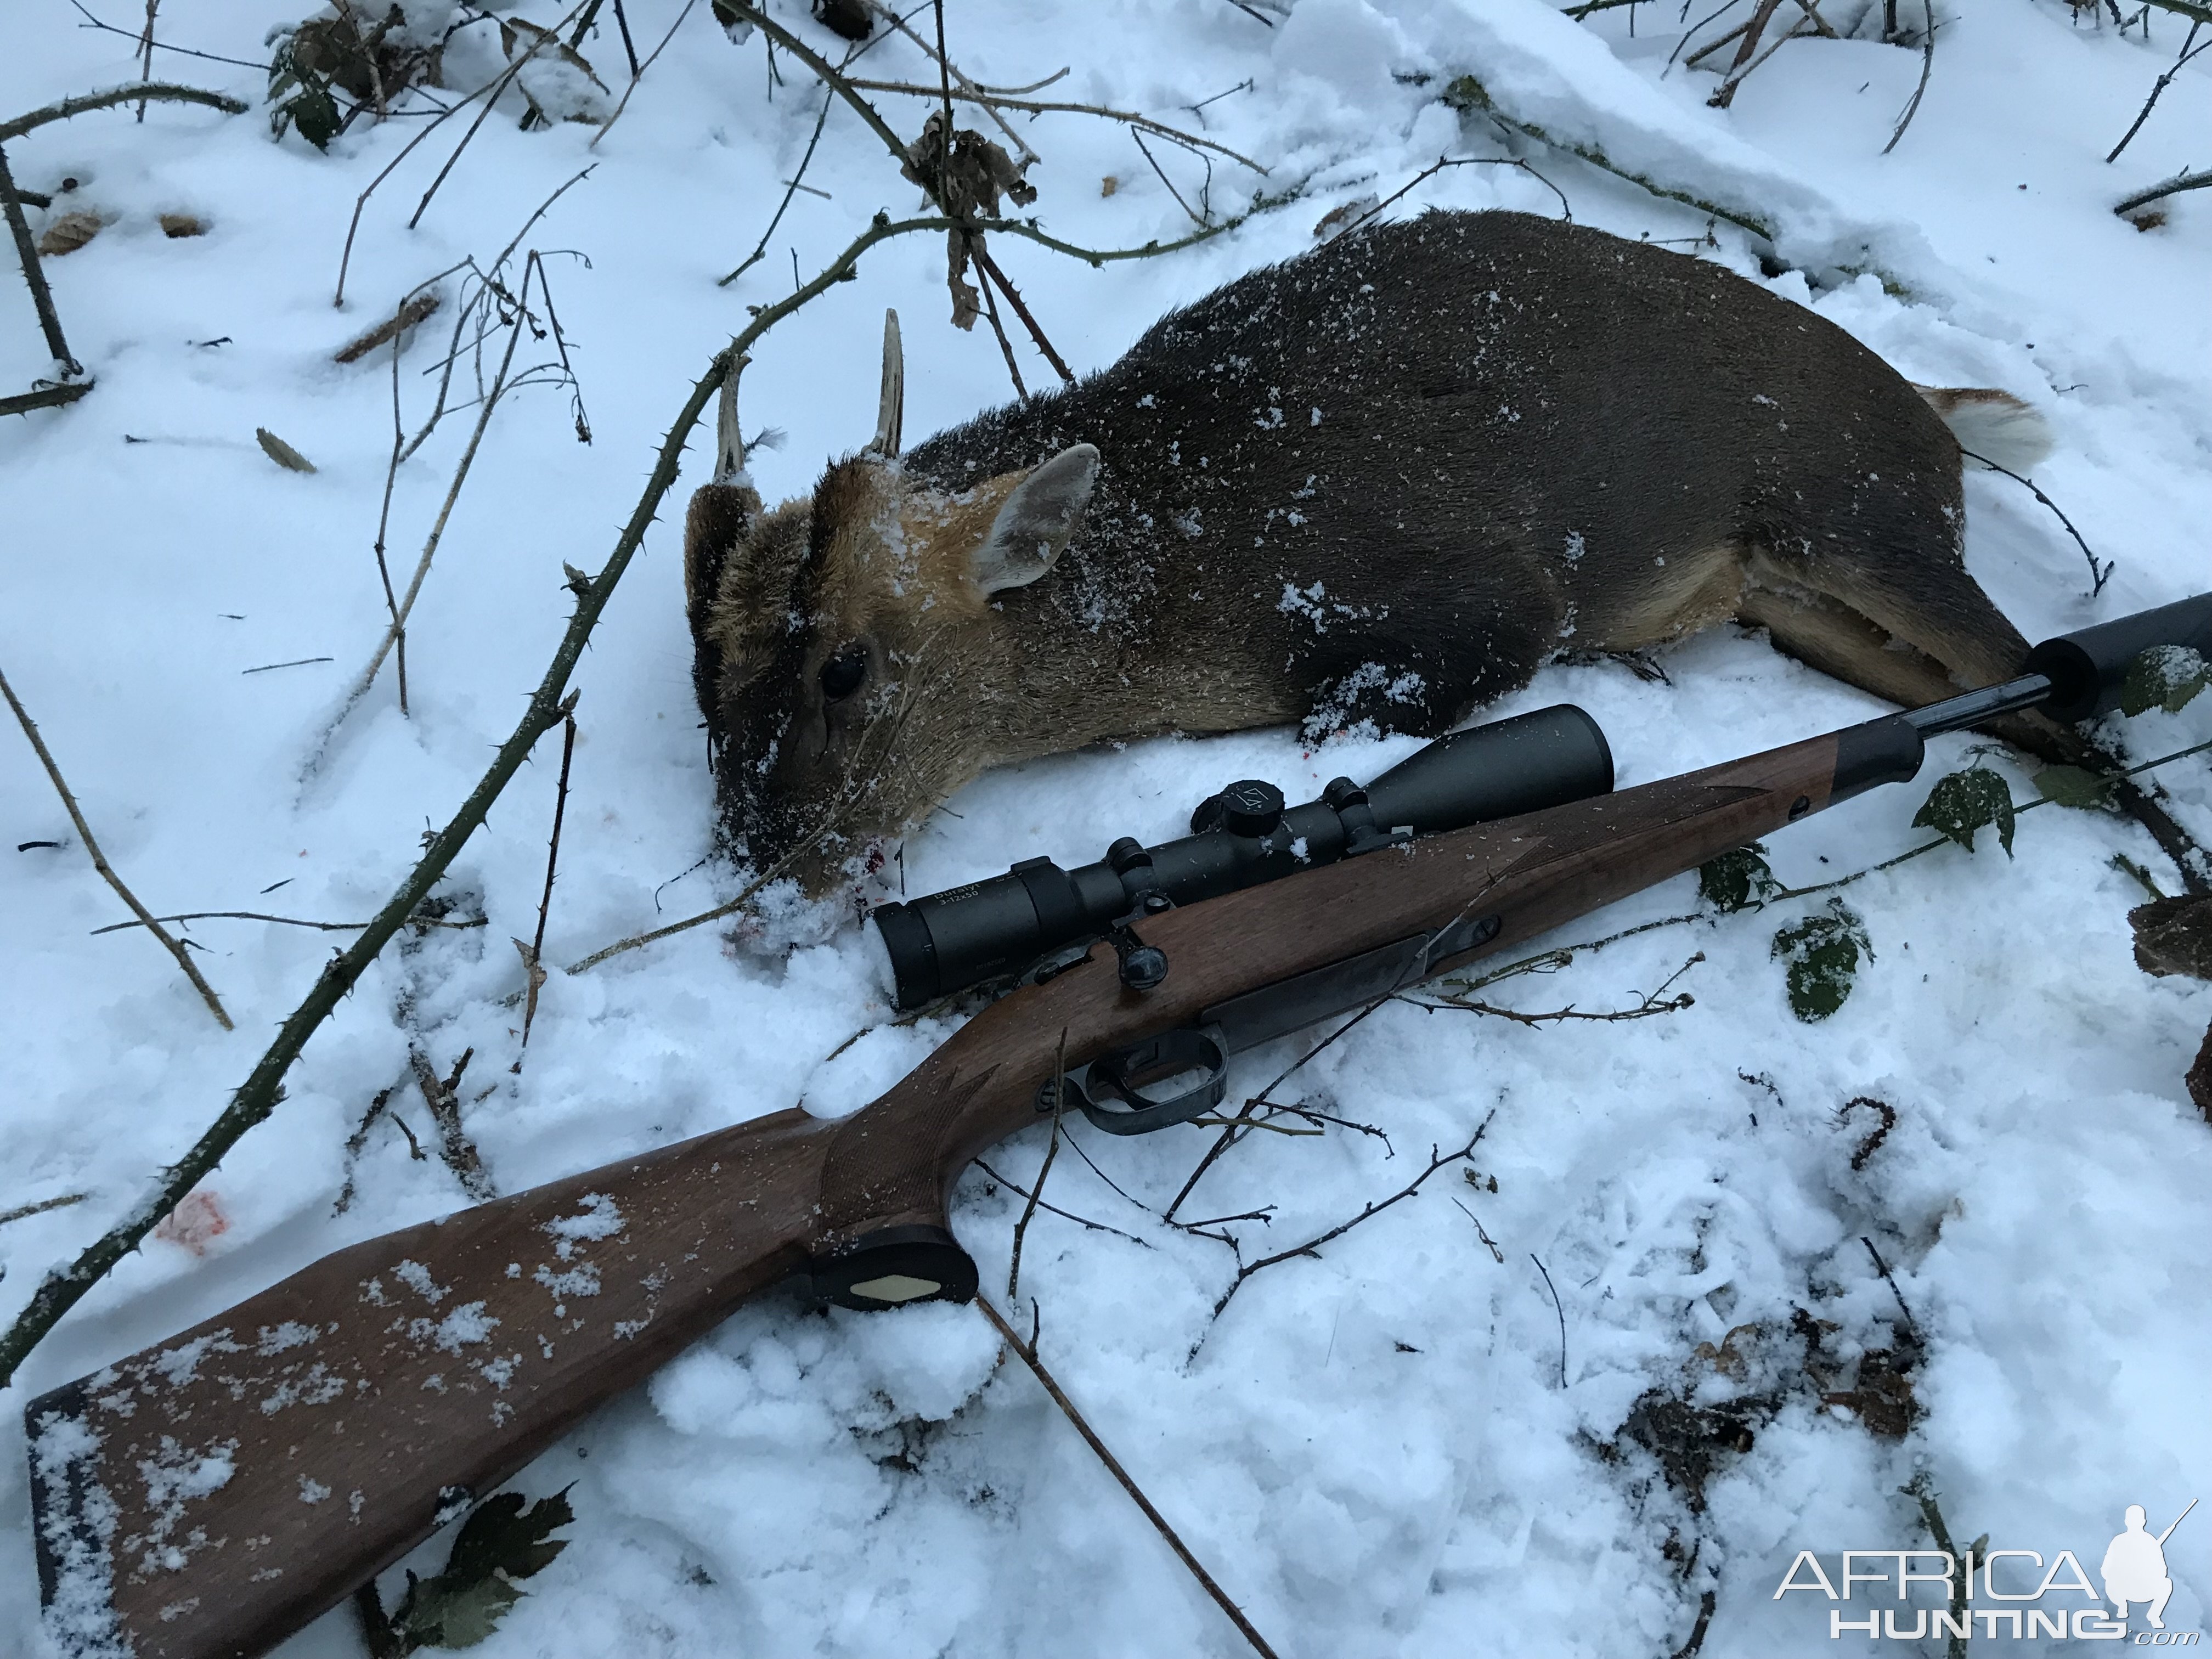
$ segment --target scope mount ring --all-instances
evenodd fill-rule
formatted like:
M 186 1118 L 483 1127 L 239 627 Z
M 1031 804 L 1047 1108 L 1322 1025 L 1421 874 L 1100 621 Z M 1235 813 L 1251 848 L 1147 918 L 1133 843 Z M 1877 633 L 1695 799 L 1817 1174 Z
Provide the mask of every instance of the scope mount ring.
M 1111 1051 L 1066 1073 L 1067 1103 L 1079 1106 L 1094 1126 L 1107 1133 L 1123 1135 L 1146 1133 L 1187 1121 L 1219 1106 L 1225 1091 L 1229 1051 L 1218 1026 L 1173 1029 Z M 1151 1092 L 1135 1080 L 1148 1073 L 1186 1073 L 1194 1069 L 1204 1073 L 1199 1081 L 1169 1096 Z M 1039 1110 L 1049 1113 L 1054 1108 L 1053 1084 L 1048 1079 L 1038 1091 Z

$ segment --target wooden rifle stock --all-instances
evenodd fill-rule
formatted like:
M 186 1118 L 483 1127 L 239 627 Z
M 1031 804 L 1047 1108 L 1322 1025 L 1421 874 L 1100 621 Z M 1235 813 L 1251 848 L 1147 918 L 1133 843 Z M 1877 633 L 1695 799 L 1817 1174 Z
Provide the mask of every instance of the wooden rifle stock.
M 1868 785 L 1913 775 L 1921 735 L 1901 715 L 1540 813 L 1417 841 L 1146 919 L 1142 934 L 1171 964 L 1165 982 L 1144 994 L 1123 988 L 1110 949 L 987 1007 L 892 1090 L 851 1117 L 825 1121 L 789 1109 L 343 1249 L 176 1338 L 46 1394 L 28 1406 L 38 1553 L 52 1632 L 71 1655 L 134 1652 L 143 1659 L 231 1659 L 260 1653 L 337 1601 L 516 1471 L 602 1401 L 645 1378 L 757 1291 L 799 1273 L 849 1285 L 854 1261 L 920 1260 L 902 1243 L 944 1229 L 951 1184 L 977 1154 L 1037 1120 L 1039 1089 L 1067 1067 L 1166 1030 L 1200 1025 L 1224 1006 L 1296 981 L 1304 1018 L 1326 1014 L 1330 969 L 1384 948 L 1419 941 L 1409 981 L 1514 945 L 1771 832 Z M 961 1285 L 955 1273 L 911 1268 L 873 1279 L 880 1300 Z

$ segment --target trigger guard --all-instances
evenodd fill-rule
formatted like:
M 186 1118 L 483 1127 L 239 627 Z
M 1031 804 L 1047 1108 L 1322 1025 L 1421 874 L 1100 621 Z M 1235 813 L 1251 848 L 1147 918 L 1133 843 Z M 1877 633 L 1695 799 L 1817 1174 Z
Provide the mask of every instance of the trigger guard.
M 1101 1131 L 1119 1135 L 1144 1134 L 1187 1121 L 1218 1107 L 1224 1096 L 1228 1064 L 1227 1051 L 1218 1027 L 1172 1030 L 1113 1051 L 1068 1073 L 1069 1102 L 1080 1107 L 1086 1118 Z M 1200 1067 L 1207 1074 L 1195 1085 L 1167 1097 L 1150 1093 L 1129 1080 L 1130 1074 L 1166 1066 L 1180 1070 Z M 1102 1097 L 1124 1103 L 1120 1108 L 1100 1104 Z

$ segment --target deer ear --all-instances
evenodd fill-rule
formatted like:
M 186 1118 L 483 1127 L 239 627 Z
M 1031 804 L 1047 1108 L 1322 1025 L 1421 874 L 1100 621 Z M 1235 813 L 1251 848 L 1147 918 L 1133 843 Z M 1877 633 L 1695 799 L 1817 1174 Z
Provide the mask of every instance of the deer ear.
M 1086 442 L 1069 447 L 1032 470 L 1009 494 L 973 560 L 970 574 L 977 589 L 985 596 L 1033 584 L 1048 573 L 1066 547 L 1091 498 L 1099 462 L 1099 451 Z
M 701 635 L 707 613 L 719 593 L 726 568 L 732 556 L 742 552 L 763 510 L 761 499 L 750 483 L 714 483 L 702 486 L 693 494 L 687 514 L 684 559 L 687 614 L 696 637 Z

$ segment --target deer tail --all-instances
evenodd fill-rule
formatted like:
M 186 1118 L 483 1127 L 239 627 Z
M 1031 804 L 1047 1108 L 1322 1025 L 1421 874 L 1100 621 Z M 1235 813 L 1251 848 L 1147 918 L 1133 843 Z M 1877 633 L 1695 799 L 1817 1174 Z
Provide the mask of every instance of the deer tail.
M 2014 395 L 1999 389 L 1934 387 L 1914 383 L 1913 389 L 1937 415 L 1967 454 L 2015 473 L 2027 473 L 2051 452 L 2054 440 L 2048 422 L 2039 410 Z

